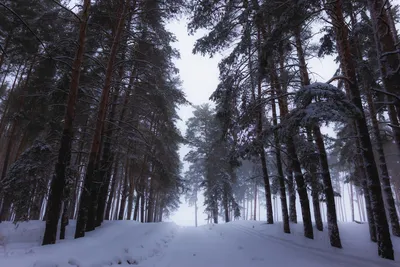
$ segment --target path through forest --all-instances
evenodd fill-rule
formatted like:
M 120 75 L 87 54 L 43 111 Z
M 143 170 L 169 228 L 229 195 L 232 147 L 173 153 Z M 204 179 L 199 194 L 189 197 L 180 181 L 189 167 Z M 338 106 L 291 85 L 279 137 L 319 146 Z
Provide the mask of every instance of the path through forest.
M 16 226 L 10 223 L 0 224 L 0 233 L 3 237 L 4 249 L 0 250 L 0 266 L 27 267 L 68 267 L 77 266 L 81 267 L 126 266 L 133 265 L 145 267 L 206 267 L 283 266 L 309 267 L 352 266 L 375 267 L 388 266 L 400 266 L 400 261 L 393 262 L 381 259 L 375 253 L 376 246 L 364 238 L 368 230 L 366 225 L 348 224 L 341 225 L 343 232 L 343 243 L 345 248 L 341 250 L 330 247 L 326 233 L 320 233 L 316 235 L 316 240 L 308 240 L 302 236 L 302 225 L 292 225 L 293 233 L 289 235 L 281 233 L 281 224 L 269 225 L 262 222 L 246 221 L 239 221 L 226 224 L 214 225 L 206 225 L 198 227 L 180 227 L 173 223 L 156 223 L 142 224 L 130 221 L 119 221 L 107 222 L 99 229 L 88 233 L 85 238 L 73 240 L 74 221 L 67 230 L 67 240 L 59 242 L 55 245 L 39 246 L 44 227 L 43 222 L 33 221 Z M 395 241 L 396 252 L 400 252 L 400 242 Z M 395 255 L 398 260 L 399 255 Z

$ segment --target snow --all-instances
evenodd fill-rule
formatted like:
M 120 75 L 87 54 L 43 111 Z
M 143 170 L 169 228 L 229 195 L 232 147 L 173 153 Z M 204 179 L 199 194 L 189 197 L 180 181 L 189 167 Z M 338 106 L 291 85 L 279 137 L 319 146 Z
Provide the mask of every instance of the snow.
M 116 265 L 127 266 L 133 265 L 145 267 L 182 267 L 227 266 L 231 267 L 256 266 L 293 266 L 300 267 L 361 266 L 365 267 L 400 266 L 400 238 L 393 238 L 396 261 L 384 260 L 378 257 L 376 245 L 368 240 L 368 228 L 367 224 L 345 223 L 339 224 L 344 249 L 337 249 L 330 247 L 327 232 L 315 232 L 315 241 L 303 237 L 301 224 L 291 225 L 292 234 L 283 234 L 281 223 L 270 225 L 257 221 L 237 221 L 225 224 L 216 225 L 212 224 L 199 227 L 184 227 L 171 223 L 151 223 L 145 224 L 129 221 L 117 221 L 105 222 L 104 225 L 92 232 L 87 233 L 86 237 L 74 240 L 74 221 L 67 228 L 67 240 L 58 241 L 56 245 L 40 246 L 41 239 L 44 231 L 44 223 L 40 221 L 30 221 L 16 225 L 6 222 L 0 223 L 0 267 L 96 267 Z

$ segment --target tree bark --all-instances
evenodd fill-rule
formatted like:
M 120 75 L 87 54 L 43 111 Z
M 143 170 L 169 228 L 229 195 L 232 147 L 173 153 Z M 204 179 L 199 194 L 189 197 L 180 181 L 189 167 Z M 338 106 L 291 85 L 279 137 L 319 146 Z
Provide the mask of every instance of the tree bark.
M 198 216 L 197 212 L 198 214 L 197 199 L 197 194 L 196 192 L 195 204 L 194 202 L 195 214 L 195 227 L 198 227 Z
M 143 223 L 145 222 L 145 187 L 144 182 L 145 181 L 141 180 L 141 185 L 140 200 L 140 222 Z
M 111 178 L 109 179 L 112 179 L 110 192 L 107 201 L 105 216 L 106 221 L 107 220 L 111 220 L 112 218 L 111 210 L 112 208 L 113 199 L 114 199 L 117 188 L 117 182 L 119 167 L 119 155 L 117 152 L 117 154 L 114 161 L 114 166 L 112 171 L 112 175 L 108 174 L 106 175 L 110 175 Z
M 264 105 L 262 105 L 262 80 L 260 75 L 257 84 L 257 100 L 258 104 L 257 117 L 257 137 L 259 145 L 258 147 L 260 160 L 261 162 L 265 193 L 266 202 L 267 216 L 267 224 L 273 224 L 274 222 L 273 217 L 273 213 L 271 196 L 271 192 L 269 176 L 266 161 L 265 150 L 264 145 L 262 139 L 263 124 L 264 110 Z M 260 29 L 258 32 L 258 40 L 261 41 Z M 259 51 L 259 57 L 261 57 L 261 51 Z
M 257 219 L 257 181 L 255 181 L 254 192 L 254 212 L 253 216 L 254 216 L 253 218 L 255 222 Z
M 140 198 L 139 189 L 140 191 L 139 186 L 136 191 L 136 198 L 134 211 L 134 215 L 133 219 L 134 221 L 138 221 L 139 205 Z
M 120 203 L 120 207 L 118 216 L 118 220 L 123 220 L 124 218 L 126 204 L 128 189 L 128 182 L 129 178 L 128 165 L 128 158 L 126 163 L 124 177 L 124 181 L 122 187 L 121 185 L 122 191 L 121 199 Z
M 224 186 L 223 201 L 223 202 L 225 217 L 225 222 L 229 222 L 230 221 L 229 214 L 229 203 L 228 194 L 227 185 L 225 182 Z
M 284 233 L 290 233 L 289 215 L 288 210 L 286 194 L 285 182 L 282 164 L 281 149 L 278 133 L 275 130 L 274 135 L 274 139 L 276 159 L 276 163 L 277 167 L 279 184 L 279 189 L 281 204 L 283 224 L 283 227 Z M 272 100 L 272 105 L 273 125 L 276 127 L 278 124 L 277 117 L 276 104 L 275 100 Z M 274 98 L 275 94 L 273 94 Z
M 289 166 L 288 166 L 286 171 L 287 183 L 289 198 L 289 218 L 290 222 L 295 223 L 297 224 L 297 220 L 296 201 L 296 194 L 294 182 L 293 173 L 291 165 L 291 161 L 289 157 L 287 160 Z
M 338 0 L 331 4 L 329 14 L 335 27 L 334 27 L 340 59 L 343 69 L 344 74 L 347 78 L 346 83 L 348 89 L 351 102 L 359 109 L 361 113 L 355 121 L 361 144 L 363 157 L 365 161 L 366 172 L 371 199 L 373 213 L 375 221 L 377 233 L 378 253 L 381 258 L 394 259 L 394 255 L 392 243 L 390 235 L 389 227 L 384 208 L 385 205 L 383 200 L 378 170 L 375 161 L 370 137 L 361 100 L 360 92 L 358 88 L 354 60 L 350 50 L 350 46 L 347 26 L 344 19 L 342 7 L 343 3 L 342 0 Z
M 131 170 L 131 174 L 129 178 L 129 187 L 128 202 L 127 219 L 130 220 L 131 220 L 132 216 L 133 206 L 134 195 L 135 187 L 133 175 L 133 173 Z
M 354 203 L 353 188 L 351 180 L 350 183 L 350 187 L 349 185 L 350 189 L 349 188 L 350 192 L 350 198 L 351 212 L 352 222 L 356 221 L 355 220 L 354 209 Z
M 392 190 L 384 151 L 383 147 L 383 143 L 380 132 L 379 123 L 376 117 L 377 115 L 369 84 L 364 78 L 363 81 L 363 88 L 366 96 L 370 118 L 372 123 L 372 131 L 375 141 L 375 146 L 378 156 L 378 160 L 380 171 L 380 177 L 383 188 L 384 196 L 387 207 L 387 212 L 389 216 L 392 229 L 392 234 L 396 236 L 400 236 L 400 230 L 399 219 L 397 215 L 396 207 Z M 383 43 L 394 41 L 394 37 L 388 33 L 381 33 L 382 39 L 381 37 Z M 362 56 L 356 36 L 354 44 L 358 60 L 362 60 Z M 392 125 L 398 122 L 392 105 L 392 109 L 390 117 L 392 117 Z M 386 18 L 389 24 L 389 18 L 385 16 L 382 17 L 372 12 L 370 13 L 378 17 L 380 21 Z M 386 61 L 381 61 L 381 65 L 382 77 L 386 69 L 382 67 Z M 395 57 L 399 65 L 396 66 L 400 67 L 400 63 L 398 55 L 391 55 L 390 58 Z M 380 51 L 378 37 L 375 33 L 378 53 Z M 352 23 L 356 24 L 355 20 L 352 16 Z M 391 48 L 395 49 L 394 43 Z M 376 28 L 375 31 L 381 30 Z M 400 143 L 397 143 L 398 147 L 399 147 Z M 378 11 L 383 13 L 383 10 Z M 399 74 L 398 78 L 400 78 Z
M 48 203 L 48 215 L 46 221 L 46 227 L 42 245 L 53 244 L 56 242 L 57 226 L 60 214 L 61 204 L 65 181 L 65 177 L 66 169 L 69 164 L 71 156 L 71 148 L 73 137 L 73 123 L 75 116 L 75 108 L 77 97 L 81 67 L 83 59 L 85 44 L 87 25 L 89 14 L 90 0 L 84 0 L 83 10 L 80 25 L 78 43 L 79 44 L 74 61 L 67 105 L 67 110 L 64 119 L 64 127 L 58 156 L 58 160 L 55 167 L 55 174 L 52 180 L 50 193 Z
M 151 178 L 150 181 L 148 193 L 149 193 L 148 198 L 148 205 L 147 214 L 147 218 L 146 222 L 153 222 L 152 214 L 153 210 L 154 202 L 154 178 Z
M 93 174 L 93 180 L 89 195 L 90 195 L 90 199 L 91 203 L 90 202 L 87 214 L 87 220 L 86 225 L 85 232 L 93 231 L 95 229 L 96 225 L 97 217 L 96 219 L 98 204 L 98 199 L 100 188 L 100 186 L 101 182 L 99 173 L 100 171 L 100 161 L 102 148 L 104 144 L 104 124 L 103 127 L 101 131 L 100 138 L 99 151 L 95 160 L 95 162 Z
M 86 226 L 88 218 L 88 212 L 91 204 L 91 197 L 90 193 L 93 185 L 92 185 L 96 161 L 99 151 L 101 138 L 101 134 L 103 127 L 109 99 L 109 92 L 111 87 L 111 83 L 113 75 L 114 65 L 120 42 L 123 29 L 125 24 L 126 14 L 128 7 L 126 0 L 121 0 L 121 5 L 118 12 L 119 16 L 118 23 L 112 46 L 107 66 L 105 79 L 105 83 L 103 88 L 97 116 L 96 125 L 89 156 L 89 160 L 84 181 L 84 189 L 82 192 L 81 201 L 79 208 L 76 229 L 75 234 L 75 238 L 79 238 L 85 235 Z
M 391 186 L 391 183 L 388 170 L 380 132 L 379 125 L 378 121 L 376 117 L 376 112 L 371 93 L 368 87 L 366 85 L 364 89 L 366 94 L 369 110 L 369 112 L 372 124 L 372 128 L 375 140 L 375 147 L 378 155 L 378 159 L 380 171 L 381 176 L 380 177 L 383 189 L 385 200 L 387 207 L 387 212 L 390 219 L 392 234 L 396 236 L 400 236 L 400 230 L 399 219 L 397 215 L 396 207 L 394 198 Z
M 386 12 L 385 11 L 385 5 L 387 1 L 379 0 L 368 0 L 368 5 L 371 16 L 371 20 L 373 28 L 376 44 L 376 48 L 378 53 L 383 84 L 387 91 L 400 97 L 400 74 L 399 70 L 400 66 L 400 59 L 397 51 L 396 50 L 396 41 L 393 34 L 391 33 L 390 22 Z M 400 99 L 394 98 L 393 100 L 397 110 L 398 115 L 400 111 Z
M 358 174 L 363 192 L 366 204 L 367 216 L 369 227 L 370 238 L 372 242 L 377 242 L 377 237 L 375 221 L 371 205 L 371 199 L 370 194 L 367 183 L 366 172 L 365 167 L 364 160 L 361 154 L 357 153 L 356 156 L 356 170 Z M 358 138 L 357 145 L 357 150 L 361 150 L 360 144 L 360 140 Z M 354 203 L 353 205 L 353 210 L 354 208 Z
M 322 172 L 322 176 L 324 185 L 324 192 L 326 200 L 328 220 L 328 228 L 331 246 L 335 247 L 340 248 L 342 247 L 340 238 L 339 229 L 337 223 L 337 217 L 334 194 L 333 186 L 332 185 L 327 156 L 323 138 L 319 125 L 311 125 L 313 131 L 319 155 L 319 161 Z M 297 52 L 299 60 L 300 66 L 301 82 L 304 87 L 310 85 L 310 81 L 306 65 L 304 54 L 300 37 L 300 27 L 295 30 Z M 319 204 L 316 206 L 319 207 Z
M 327 210 L 328 220 L 328 227 L 330 239 L 331 246 L 339 248 L 342 248 L 340 237 L 339 230 L 337 223 L 337 217 L 335 203 L 334 193 L 331 181 L 331 178 L 329 170 L 328 160 L 324 143 L 323 138 L 319 126 L 314 126 L 313 129 L 319 154 L 319 156 L 322 172 L 322 176 L 324 184 L 324 192 L 326 199 Z
M 306 185 L 299 160 L 297 154 L 296 148 L 292 136 L 288 136 L 286 140 L 287 150 L 288 154 L 290 158 L 291 166 L 294 172 L 294 176 L 297 186 L 297 193 L 298 191 L 301 206 L 304 230 L 304 236 L 308 238 L 313 239 L 313 228 L 312 224 L 310 207 Z M 288 108 L 287 101 L 285 97 L 280 97 L 278 100 L 281 117 L 284 118 L 288 113 Z M 274 80 L 277 80 L 277 76 L 275 68 L 273 65 L 273 62 L 270 62 L 271 70 Z M 283 94 L 282 89 L 280 86 L 277 89 L 278 96 Z

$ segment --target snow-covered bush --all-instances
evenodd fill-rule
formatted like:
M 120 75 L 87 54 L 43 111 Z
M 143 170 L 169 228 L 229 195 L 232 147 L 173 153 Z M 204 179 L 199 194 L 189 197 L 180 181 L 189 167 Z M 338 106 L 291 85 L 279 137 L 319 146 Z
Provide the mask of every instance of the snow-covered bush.
M 13 203 L 13 207 L 16 215 L 14 221 L 20 221 L 29 220 L 30 213 L 37 213 L 40 209 L 41 201 L 34 201 L 34 197 L 43 196 L 46 194 L 48 185 L 48 175 L 51 175 L 52 171 L 52 157 L 53 155 L 51 147 L 46 143 L 42 141 L 36 140 L 33 145 L 26 150 L 11 166 L 5 179 L 0 184 L 1 192 L 8 201 L 9 203 Z

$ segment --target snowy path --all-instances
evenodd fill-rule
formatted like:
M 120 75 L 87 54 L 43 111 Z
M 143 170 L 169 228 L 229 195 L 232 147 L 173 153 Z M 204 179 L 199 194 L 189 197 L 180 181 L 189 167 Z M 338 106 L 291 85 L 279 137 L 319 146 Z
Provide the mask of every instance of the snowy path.
M 172 223 L 142 224 L 129 221 L 108 222 L 95 231 L 88 233 L 86 237 L 77 240 L 73 239 L 74 222 L 67 229 L 67 239 L 50 246 L 39 246 L 44 226 L 43 222 L 35 222 L 23 223 L 16 227 L 11 224 L 4 223 L 0 224 L 0 236 L 3 236 L 6 245 L 3 250 L 0 242 L 0 267 L 94 267 L 117 266 L 164 267 L 238 267 L 257 266 L 285 267 L 289 266 L 304 267 L 332 267 L 336 266 L 353 267 L 400 267 L 400 241 L 393 237 L 397 261 L 382 260 L 376 254 L 376 245 L 368 241 L 367 225 L 347 224 L 341 225 L 344 249 L 337 249 L 330 247 L 326 232 L 315 233 L 315 240 L 306 239 L 302 235 L 302 225 L 292 225 L 292 234 L 283 234 L 281 224 L 267 225 L 261 222 L 247 221 L 241 221 L 225 224 L 196 227 L 180 227 Z
M 250 266 L 283 266 L 314 267 L 361 266 L 365 267 L 400 266 L 398 263 L 359 257 L 352 255 L 341 254 L 342 250 L 338 250 L 336 255 L 325 250 L 306 246 L 294 243 L 288 240 L 266 235 L 249 227 L 244 226 L 240 224 L 232 223 L 225 225 L 215 225 L 196 228 L 191 227 L 179 229 L 174 239 L 162 255 L 139 266 L 148 267 L 180 267 L 189 266 L 193 267 L 216 266 L 227 266 L 231 267 Z

